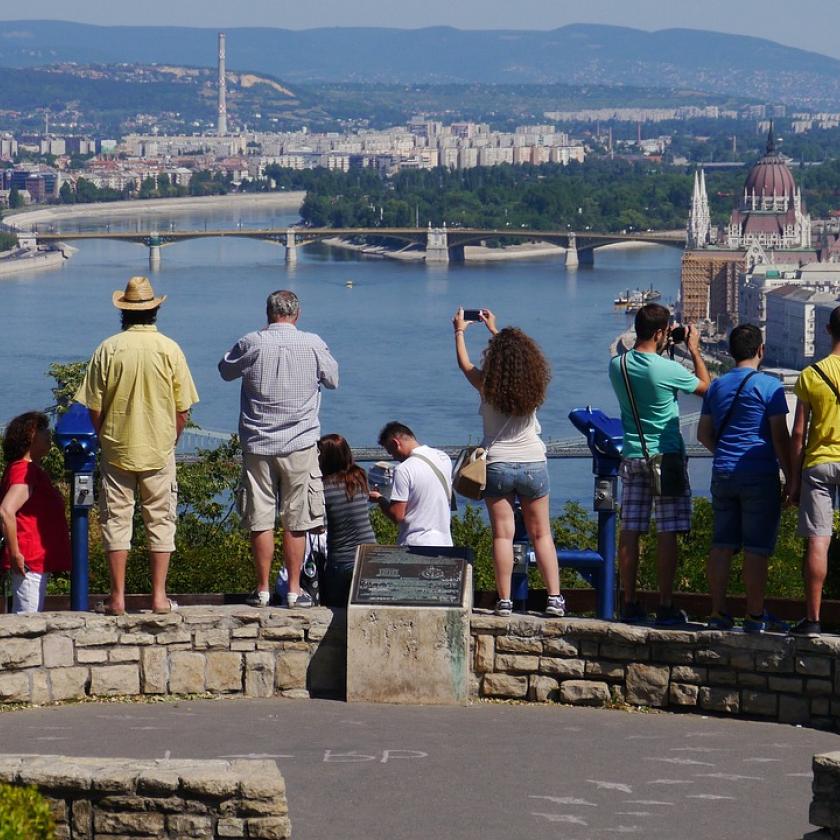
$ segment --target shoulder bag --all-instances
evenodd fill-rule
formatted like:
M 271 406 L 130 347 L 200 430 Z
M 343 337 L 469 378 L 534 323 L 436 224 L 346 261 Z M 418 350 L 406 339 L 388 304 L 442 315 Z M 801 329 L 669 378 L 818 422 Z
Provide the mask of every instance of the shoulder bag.
M 648 468 L 651 494 L 656 497 L 677 497 L 686 495 L 687 488 L 685 472 L 686 462 L 685 456 L 683 452 L 667 453 L 659 453 L 653 456 L 649 455 L 638 409 L 627 369 L 627 352 L 621 356 L 620 362 L 621 370 L 635 423 L 639 437 L 644 459 Z
M 481 500 L 484 496 L 487 479 L 487 458 L 489 450 L 501 435 L 510 421 L 509 417 L 487 448 L 476 446 L 468 446 L 461 450 L 457 457 L 453 472 L 453 489 L 462 496 L 474 500 Z
M 411 453 L 411 457 L 415 457 L 427 464 L 432 470 L 440 482 L 443 488 L 451 510 L 456 510 L 453 491 L 449 483 L 439 468 L 435 465 L 433 461 L 425 456 L 416 452 Z
M 811 366 L 818 374 L 832 391 L 837 400 L 838 404 L 840 404 L 840 392 L 837 387 L 819 365 L 815 361 Z
M 736 391 L 728 409 L 715 434 L 715 444 L 719 443 L 723 435 L 724 430 L 730 421 L 734 411 L 735 406 L 744 387 L 751 378 L 759 372 L 753 369 L 741 382 Z

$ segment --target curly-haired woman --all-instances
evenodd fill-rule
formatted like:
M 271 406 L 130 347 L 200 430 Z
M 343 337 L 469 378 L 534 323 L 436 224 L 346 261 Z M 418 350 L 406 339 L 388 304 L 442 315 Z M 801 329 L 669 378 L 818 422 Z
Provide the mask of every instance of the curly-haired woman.
M 526 528 L 534 548 L 538 567 L 548 590 L 547 615 L 564 616 L 565 604 L 559 588 L 559 570 L 549 517 L 549 482 L 544 445 L 539 436 L 540 428 L 535 412 L 544 401 L 551 374 L 548 363 L 536 342 L 518 328 L 508 327 L 498 331 L 494 314 L 486 309 L 478 311 L 479 317 L 492 335 L 478 368 L 471 362 L 465 341 L 465 332 L 471 322 L 465 320 L 463 309 L 459 308 L 453 319 L 457 361 L 467 380 L 481 395 L 480 411 L 483 421 L 483 446 L 487 451 L 487 482 L 484 496 L 490 519 L 493 537 L 493 556 L 498 596 L 495 612 L 499 615 L 511 615 L 511 579 L 514 559 L 513 542 L 515 531 L 514 502 L 519 498 Z
M 332 607 L 343 607 L 347 605 L 354 568 L 356 550 L 359 545 L 376 542 L 369 515 L 368 496 L 369 492 L 367 478 L 363 469 L 354 462 L 349 444 L 340 434 L 326 434 L 318 440 L 319 462 L 323 477 L 326 513 L 327 539 L 327 559 L 322 587 L 323 604 Z
M 40 465 L 42 458 L 50 451 L 51 439 L 48 417 L 40 412 L 30 412 L 14 418 L 7 427 L 3 441 L 3 450 L 6 466 L 0 483 L 0 515 L 6 539 L 3 563 L 4 570 L 11 570 L 13 595 L 13 611 L 17 613 L 42 611 L 49 573 L 70 570 L 71 554 L 64 499 Z

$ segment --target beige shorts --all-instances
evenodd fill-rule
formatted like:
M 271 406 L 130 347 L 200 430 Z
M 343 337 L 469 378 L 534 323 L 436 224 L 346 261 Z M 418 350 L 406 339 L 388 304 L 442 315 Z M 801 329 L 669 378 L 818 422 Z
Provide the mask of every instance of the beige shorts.
M 259 455 L 244 453 L 243 458 L 243 473 L 240 488 L 239 507 L 244 527 L 251 531 L 265 531 L 274 529 L 279 492 L 281 522 L 284 528 L 293 531 L 306 531 L 323 526 L 325 511 L 322 476 L 318 461 L 317 446 L 280 456 Z
M 830 537 L 834 529 L 834 504 L 840 485 L 840 462 L 827 462 L 803 469 L 799 509 L 799 535 L 806 537 Z
M 135 492 L 139 491 L 141 510 L 147 536 L 148 550 L 155 552 L 172 552 L 175 548 L 174 539 L 176 530 L 177 484 L 174 452 L 165 466 L 157 470 L 134 472 L 122 470 L 103 459 L 100 464 L 101 478 L 101 489 L 99 502 L 103 544 L 106 551 L 128 550 L 131 545 L 135 504 Z

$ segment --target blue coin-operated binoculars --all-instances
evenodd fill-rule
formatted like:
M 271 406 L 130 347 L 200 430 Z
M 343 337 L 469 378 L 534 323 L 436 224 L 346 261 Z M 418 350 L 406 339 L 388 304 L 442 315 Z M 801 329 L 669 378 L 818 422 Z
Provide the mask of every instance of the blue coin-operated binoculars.
M 597 600 L 596 612 L 599 618 L 608 620 L 614 618 L 615 598 L 615 575 L 617 483 L 623 445 L 623 431 L 620 419 L 607 417 L 602 411 L 588 408 L 570 411 L 569 420 L 585 437 L 592 455 L 595 480 L 593 508 L 598 514 L 598 551 L 563 549 L 557 551 L 558 563 L 561 567 L 573 568 L 595 588 Z M 518 610 L 524 607 L 528 594 L 527 568 L 534 563 L 533 551 L 528 550 L 528 538 L 518 505 L 515 512 L 514 563 L 512 582 L 512 598 Z
M 72 557 L 71 584 L 71 610 L 85 612 L 88 608 L 88 538 L 89 512 L 94 502 L 94 477 L 98 439 L 86 407 L 75 402 L 57 422 L 54 437 L 57 444 L 63 451 L 66 469 L 70 475 L 71 497 L 71 535 Z

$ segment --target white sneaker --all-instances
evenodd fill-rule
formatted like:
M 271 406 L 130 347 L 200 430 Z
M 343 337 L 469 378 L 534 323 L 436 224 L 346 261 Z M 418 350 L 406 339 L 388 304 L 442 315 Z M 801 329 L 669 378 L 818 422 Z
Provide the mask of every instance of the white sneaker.
M 548 596 L 547 605 L 544 613 L 549 616 L 562 617 L 565 615 L 565 599 L 561 594 L 556 596 Z
M 246 597 L 245 601 L 247 605 L 255 607 L 268 607 L 270 600 L 270 592 L 255 590 Z
M 303 591 L 299 593 L 288 592 L 287 597 L 287 607 L 290 609 L 305 609 L 313 606 L 313 602 L 311 596 L 307 593 Z

